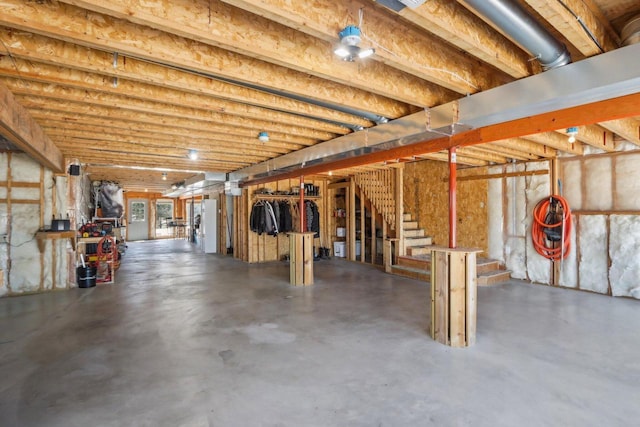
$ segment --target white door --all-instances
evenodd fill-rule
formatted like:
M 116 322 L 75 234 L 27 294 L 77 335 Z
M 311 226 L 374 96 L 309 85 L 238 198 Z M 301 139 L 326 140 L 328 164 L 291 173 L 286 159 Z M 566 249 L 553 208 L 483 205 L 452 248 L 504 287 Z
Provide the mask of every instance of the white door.
M 202 216 L 201 223 L 202 243 L 203 251 L 206 253 L 217 253 L 217 236 L 218 232 L 217 225 L 217 200 L 213 199 L 204 199 L 202 202 L 202 210 L 201 214 Z
M 148 231 L 149 227 L 148 208 L 148 201 L 145 199 L 129 199 L 128 214 L 128 240 L 146 240 L 149 238 Z

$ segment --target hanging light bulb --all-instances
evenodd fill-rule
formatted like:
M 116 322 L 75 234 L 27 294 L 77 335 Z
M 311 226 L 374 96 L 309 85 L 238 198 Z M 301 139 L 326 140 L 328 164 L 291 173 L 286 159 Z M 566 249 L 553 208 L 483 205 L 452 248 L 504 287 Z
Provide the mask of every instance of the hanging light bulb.
M 165 181 L 167 180 L 167 174 L 168 173 L 164 172 L 162 174 L 162 180 Z
M 258 134 L 258 139 L 262 142 L 268 142 L 269 140 L 269 136 L 268 132 L 264 131 L 263 131 Z
M 334 49 L 334 53 L 339 57 L 345 61 L 352 62 L 359 58 L 365 58 L 374 54 L 376 51 L 372 48 L 363 49 L 358 46 L 361 41 L 361 31 L 359 27 L 353 25 L 349 25 L 339 32 L 340 44 Z
M 193 160 L 197 160 L 198 158 L 198 154 L 197 150 L 193 149 L 190 149 L 188 153 L 188 155 L 189 159 Z
M 576 141 L 576 136 L 578 133 L 578 128 L 576 127 L 569 127 L 568 129 L 567 127 L 566 133 L 569 135 L 568 142 L 573 143 Z

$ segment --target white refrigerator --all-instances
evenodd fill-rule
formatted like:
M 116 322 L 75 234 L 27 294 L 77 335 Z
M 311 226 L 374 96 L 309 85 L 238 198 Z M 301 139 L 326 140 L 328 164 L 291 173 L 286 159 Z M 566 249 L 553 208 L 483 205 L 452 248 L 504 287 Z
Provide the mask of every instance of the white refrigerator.
M 218 231 L 217 226 L 217 218 L 218 214 L 217 209 L 217 200 L 213 199 L 205 199 L 202 201 L 201 212 L 201 221 L 200 226 L 202 250 L 206 253 L 217 253 L 217 235 Z

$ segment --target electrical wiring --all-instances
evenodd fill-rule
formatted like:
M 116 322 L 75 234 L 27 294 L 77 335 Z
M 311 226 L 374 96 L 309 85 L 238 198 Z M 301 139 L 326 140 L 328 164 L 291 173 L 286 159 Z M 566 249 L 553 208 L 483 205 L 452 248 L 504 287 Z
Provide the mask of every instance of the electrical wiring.
M 531 232 L 534 247 L 537 252 L 544 257 L 553 261 L 558 261 L 566 258 L 570 250 L 570 238 L 572 225 L 571 216 L 571 211 L 568 202 L 562 197 L 558 195 L 554 195 L 540 201 L 535 207 L 533 213 L 533 222 Z

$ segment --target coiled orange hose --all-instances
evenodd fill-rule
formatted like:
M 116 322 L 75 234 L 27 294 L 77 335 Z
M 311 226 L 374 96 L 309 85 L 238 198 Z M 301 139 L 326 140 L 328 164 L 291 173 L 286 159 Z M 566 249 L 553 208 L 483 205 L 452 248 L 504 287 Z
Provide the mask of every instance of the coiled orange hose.
M 534 209 L 533 214 L 534 218 L 531 233 L 535 250 L 541 255 L 551 260 L 556 261 L 566 258 L 570 250 L 570 238 L 572 225 L 570 208 L 567 201 L 562 196 L 554 195 L 540 201 Z M 563 219 L 556 223 L 545 223 L 553 201 L 559 203 L 562 209 L 561 213 Z M 550 229 L 562 226 L 562 244 L 556 245 L 549 239 L 545 233 L 544 229 Z

